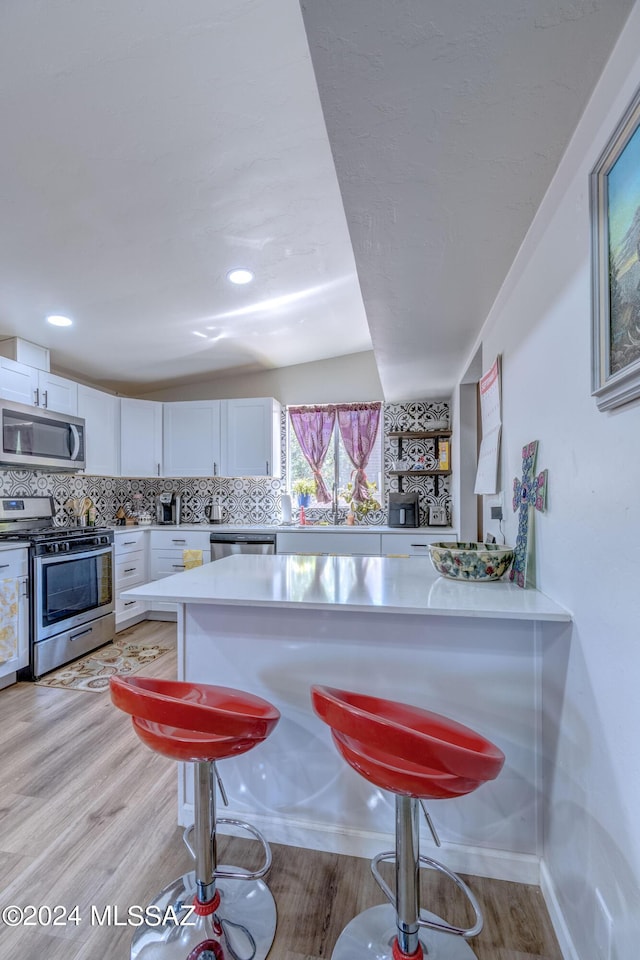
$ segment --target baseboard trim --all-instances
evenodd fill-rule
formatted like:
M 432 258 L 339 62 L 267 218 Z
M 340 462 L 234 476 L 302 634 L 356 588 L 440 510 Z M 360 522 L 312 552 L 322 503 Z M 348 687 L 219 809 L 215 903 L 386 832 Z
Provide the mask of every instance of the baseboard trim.
M 287 818 L 259 815 L 251 813 L 250 818 L 251 825 L 259 829 L 270 842 L 327 852 L 370 858 L 383 850 L 393 849 L 395 841 L 391 834 L 360 831 Z M 443 842 L 441 848 L 435 848 L 429 834 L 425 835 L 423 852 L 435 859 L 442 859 L 451 870 L 472 875 L 529 884 L 540 885 L 539 860 L 537 856 L 479 847 Z M 180 809 L 179 822 L 183 827 L 193 823 L 193 807 L 185 803 Z M 225 809 L 220 815 L 242 820 L 246 814 Z M 237 834 L 234 829 L 221 824 L 219 830 L 221 834 Z
M 576 949 L 558 899 L 553 881 L 546 862 L 542 859 L 540 863 L 540 887 L 549 915 L 564 960 L 581 960 Z

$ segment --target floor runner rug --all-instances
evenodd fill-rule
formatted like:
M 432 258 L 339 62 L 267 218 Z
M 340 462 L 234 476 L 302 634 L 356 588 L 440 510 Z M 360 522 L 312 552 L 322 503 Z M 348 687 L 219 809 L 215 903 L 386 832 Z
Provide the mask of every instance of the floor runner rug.
M 100 692 L 108 689 L 110 676 L 117 674 L 124 675 L 133 673 L 168 652 L 170 648 L 149 642 L 137 641 L 115 641 L 43 677 L 36 683 L 43 686 L 58 687 L 94 692 Z

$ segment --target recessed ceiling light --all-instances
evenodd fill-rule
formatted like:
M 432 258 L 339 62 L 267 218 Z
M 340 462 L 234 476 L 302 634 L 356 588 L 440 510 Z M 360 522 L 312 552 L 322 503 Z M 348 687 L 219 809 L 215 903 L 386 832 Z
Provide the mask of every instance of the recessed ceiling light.
M 254 278 L 254 274 L 249 269 L 243 268 L 235 268 L 228 272 L 227 277 L 229 281 L 235 284 L 242 285 L 251 282 Z
M 72 325 L 72 320 L 66 316 L 56 315 L 47 316 L 47 322 L 55 326 L 63 327 Z

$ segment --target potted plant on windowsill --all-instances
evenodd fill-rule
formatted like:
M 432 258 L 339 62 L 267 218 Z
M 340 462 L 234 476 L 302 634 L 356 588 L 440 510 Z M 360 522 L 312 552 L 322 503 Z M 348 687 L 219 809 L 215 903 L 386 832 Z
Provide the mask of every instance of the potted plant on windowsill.
M 315 494 L 316 490 L 316 484 L 314 479 L 304 477 L 295 481 L 292 486 L 292 491 L 297 497 L 298 506 L 303 507 L 307 507 L 309 504 L 311 496 Z
M 340 490 L 340 495 L 347 503 L 349 507 L 349 513 L 347 517 L 347 523 L 352 524 L 358 520 L 362 520 L 369 512 L 381 509 L 381 505 L 374 495 L 377 490 L 375 483 L 367 481 L 367 498 L 363 501 L 356 501 L 354 498 L 354 487 L 352 481 L 349 481 L 344 489 Z

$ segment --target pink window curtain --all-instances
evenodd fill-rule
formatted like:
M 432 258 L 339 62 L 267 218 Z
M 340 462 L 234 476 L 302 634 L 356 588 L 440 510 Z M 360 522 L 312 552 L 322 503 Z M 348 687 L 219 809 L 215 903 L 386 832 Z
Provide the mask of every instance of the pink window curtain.
M 331 497 L 328 492 L 320 471 L 325 460 L 335 423 L 336 410 L 335 406 L 306 406 L 289 408 L 290 421 L 304 456 L 312 470 L 316 485 L 316 498 L 319 503 L 330 503 Z
M 367 478 L 365 471 L 378 433 L 381 407 L 381 403 L 338 404 L 337 410 L 338 424 L 345 449 L 354 468 L 352 477 L 354 492 L 353 499 L 357 502 L 362 502 L 368 499 Z

